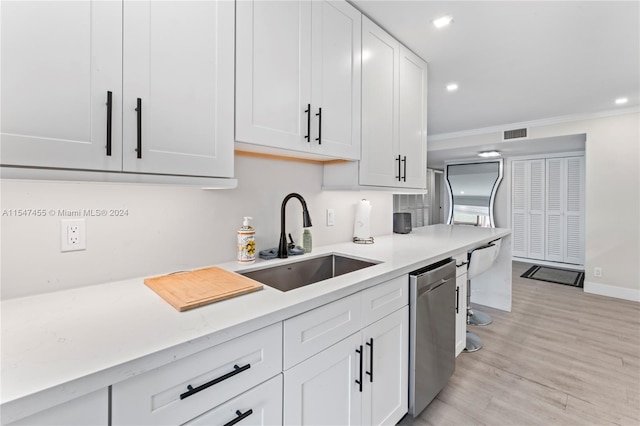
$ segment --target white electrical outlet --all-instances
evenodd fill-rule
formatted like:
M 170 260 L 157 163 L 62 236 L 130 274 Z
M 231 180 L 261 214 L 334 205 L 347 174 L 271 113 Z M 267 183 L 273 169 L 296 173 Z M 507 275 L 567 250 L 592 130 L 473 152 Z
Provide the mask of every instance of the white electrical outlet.
M 335 224 L 335 210 L 333 209 L 327 209 L 327 226 L 334 226 Z
M 602 278 L 602 268 L 600 267 L 595 267 L 594 270 L 594 277 Z
M 82 219 L 64 220 L 61 221 L 61 252 L 86 250 L 86 221 L 83 217 Z

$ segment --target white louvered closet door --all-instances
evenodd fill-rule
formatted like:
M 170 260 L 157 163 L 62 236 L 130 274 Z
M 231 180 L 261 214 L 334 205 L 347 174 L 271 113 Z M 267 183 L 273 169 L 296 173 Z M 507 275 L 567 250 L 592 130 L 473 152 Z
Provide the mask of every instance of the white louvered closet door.
M 540 160 L 531 160 L 513 161 L 512 166 L 512 218 L 513 240 L 513 256 L 544 260 L 545 254 L 545 159 Z
M 513 255 L 519 257 L 528 257 L 527 246 L 528 248 L 528 225 L 527 196 L 528 190 L 526 169 L 527 170 L 528 161 L 512 161 L 512 229 Z
M 580 264 L 584 263 L 584 161 L 584 157 L 571 157 L 565 159 L 565 170 L 564 181 L 566 208 L 563 222 L 566 241 L 564 245 L 563 262 L 570 263 Z
M 563 158 L 546 159 L 547 172 L 546 173 L 547 204 L 546 219 L 546 247 L 545 260 L 562 262 L 564 261 L 563 250 L 564 235 L 563 216 L 563 194 L 564 190 L 563 186 L 564 162 Z
M 532 160 L 528 162 L 529 187 L 528 202 L 529 225 L 528 234 L 528 258 L 544 260 L 545 256 L 545 176 L 545 159 L 539 160 Z

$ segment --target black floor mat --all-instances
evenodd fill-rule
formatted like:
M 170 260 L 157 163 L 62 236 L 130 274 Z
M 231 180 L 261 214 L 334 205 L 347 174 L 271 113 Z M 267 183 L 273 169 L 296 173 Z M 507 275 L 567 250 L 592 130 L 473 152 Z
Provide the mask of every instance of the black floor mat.
M 526 278 L 543 281 L 573 286 L 582 288 L 584 284 L 584 271 L 576 270 L 572 270 L 552 267 L 535 265 L 520 276 Z

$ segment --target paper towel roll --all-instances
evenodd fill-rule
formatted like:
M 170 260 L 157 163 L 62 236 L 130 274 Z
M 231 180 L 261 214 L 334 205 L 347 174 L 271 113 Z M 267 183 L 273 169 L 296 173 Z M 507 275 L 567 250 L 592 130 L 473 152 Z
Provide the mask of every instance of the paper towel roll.
M 356 211 L 354 227 L 354 237 L 360 239 L 368 239 L 371 237 L 370 228 L 370 220 L 371 206 L 369 201 L 365 199 L 358 202 Z

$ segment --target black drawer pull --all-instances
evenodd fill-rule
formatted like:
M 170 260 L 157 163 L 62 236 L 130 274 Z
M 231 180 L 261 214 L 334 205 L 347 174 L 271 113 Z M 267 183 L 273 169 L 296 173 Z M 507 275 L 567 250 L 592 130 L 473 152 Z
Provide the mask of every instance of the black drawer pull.
M 405 183 L 406 181 L 406 174 L 407 176 L 406 168 L 407 158 L 405 155 L 402 160 L 402 161 L 404 165 L 404 174 L 402 179 Z
M 459 293 L 460 287 L 456 287 L 456 308 L 455 306 L 456 313 L 459 313 Z
M 401 157 L 402 156 L 398 155 L 395 161 L 399 162 L 398 163 L 398 174 L 395 178 L 399 180 L 397 181 L 401 181 Z
M 362 392 L 363 390 L 363 347 L 364 346 L 360 345 L 358 350 L 357 348 L 355 352 L 359 354 L 359 380 L 355 380 L 355 383 L 359 385 L 359 391 Z
M 309 142 L 310 142 L 310 136 L 311 116 L 311 106 L 309 103 L 305 112 L 307 115 L 307 134 L 304 138 Z
M 112 153 L 112 92 L 108 90 L 107 95 L 107 102 L 106 133 L 106 155 L 111 157 Z
M 223 426 L 232 426 L 236 424 L 252 414 L 254 410 L 250 409 L 244 413 L 240 413 L 242 412 L 240 410 L 236 410 L 236 413 L 237 417 L 230 421 L 224 424 Z
M 140 159 L 142 158 L 142 99 L 137 97 L 137 106 L 135 110 L 137 113 L 137 146 L 136 150 L 137 152 L 137 158 Z
M 247 364 L 242 367 L 237 366 L 239 365 L 234 365 L 234 371 L 225 374 L 221 376 L 195 388 L 190 385 L 187 386 L 188 391 L 180 395 L 180 399 L 184 399 L 192 395 L 208 388 L 214 385 L 232 377 L 250 368 L 251 364 Z
M 321 123 L 322 117 L 322 108 L 318 108 L 318 112 L 316 115 L 318 118 L 318 138 L 316 138 L 316 142 L 317 140 L 319 145 L 321 144 L 321 133 L 322 127 Z
M 365 373 L 370 376 L 370 382 L 373 383 L 373 349 L 374 349 L 373 345 L 374 341 L 373 338 L 370 338 L 370 342 L 367 342 L 366 345 L 370 347 L 370 371 Z

